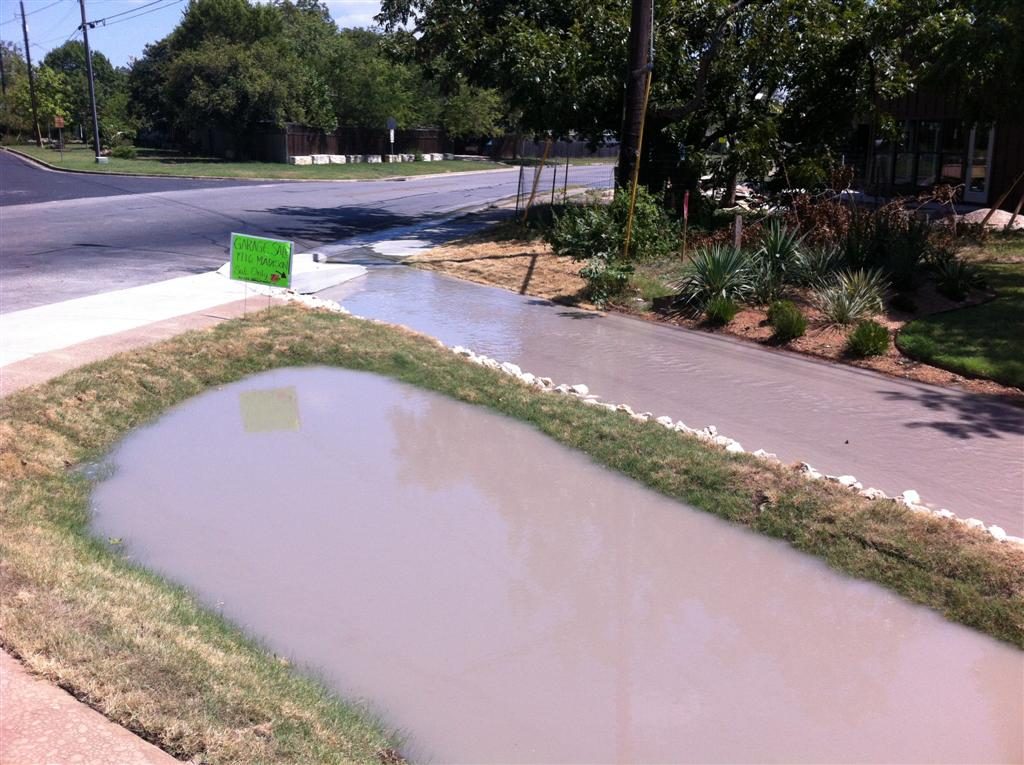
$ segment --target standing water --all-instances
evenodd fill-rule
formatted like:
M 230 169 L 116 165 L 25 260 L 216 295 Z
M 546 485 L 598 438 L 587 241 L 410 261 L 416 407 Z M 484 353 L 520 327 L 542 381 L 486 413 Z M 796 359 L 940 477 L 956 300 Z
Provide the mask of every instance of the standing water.
M 388 724 L 409 734 L 404 750 L 411 759 L 450 762 L 814 761 L 819 762 L 1018 762 L 1024 759 L 1024 654 L 871 585 L 840 576 L 812 558 L 647 490 L 520 424 L 484 410 L 366 373 L 309 368 L 273 371 L 198 397 L 127 437 L 110 458 L 116 470 L 95 492 L 95 533 L 120 537 L 134 559 L 191 589 L 277 652 L 310 669 L 346 697 L 366 699 Z

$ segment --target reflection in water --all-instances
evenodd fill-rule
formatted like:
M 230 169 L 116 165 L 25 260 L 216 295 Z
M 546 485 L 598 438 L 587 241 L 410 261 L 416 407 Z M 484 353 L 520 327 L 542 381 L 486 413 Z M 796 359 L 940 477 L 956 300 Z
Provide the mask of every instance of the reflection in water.
M 297 394 L 294 386 L 271 389 L 239 391 L 239 400 L 244 431 L 251 433 L 286 430 L 296 431 L 300 430 L 300 420 Z
M 128 438 L 113 458 L 119 469 L 96 493 L 96 532 L 122 536 L 133 556 L 214 602 L 223 601 L 225 614 L 347 695 L 367 698 L 389 723 L 410 733 L 408 755 L 445 762 L 830 761 L 1021 761 L 1024 670 L 1022 654 L 903 601 L 876 587 L 840 577 L 813 559 L 661 497 L 602 469 L 519 423 L 368 374 L 306 368 L 265 374 L 196 399 Z M 245 434 L 232 414 L 231 396 L 269 386 L 294 385 L 303 398 L 303 430 Z M 276 479 L 263 487 L 250 478 L 272 472 Z M 184 468 L 193 479 L 184 487 L 173 478 Z

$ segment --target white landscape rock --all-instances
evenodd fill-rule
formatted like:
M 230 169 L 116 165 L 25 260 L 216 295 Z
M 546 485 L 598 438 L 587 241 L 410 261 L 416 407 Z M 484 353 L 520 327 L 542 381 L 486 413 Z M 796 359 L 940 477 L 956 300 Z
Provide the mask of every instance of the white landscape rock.
M 522 376 L 522 371 L 520 367 L 510 362 L 503 362 L 500 366 L 503 371 L 513 376 Z
M 955 519 L 956 515 L 952 512 L 947 509 L 943 508 L 933 513 L 938 517 L 950 520 Z
M 312 164 L 317 165 L 323 165 L 330 164 L 330 156 L 325 154 L 319 154 L 315 155 L 311 155 Z
M 289 157 L 289 164 L 296 165 L 309 165 L 313 164 L 312 156 L 303 156 L 293 156 Z
M 364 155 L 364 162 L 371 164 L 382 164 L 382 155 Z
M 329 156 L 330 164 L 347 164 L 347 159 L 346 155 L 332 154 Z
M 911 488 L 902 492 L 900 499 L 903 503 L 909 506 L 914 505 L 921 505 L 921 499 L 919 493 Z
M 968 527 L 974 529 L 980 529 L 984 530 L 986 528 L 986 524 L 982 521 L 976 518 L 968 518 L 962 522 Z
M 589 387 L 582 383 L 570 386 L 570 391 L 575 394 L 581 396 L 587 396 L 589 393 Z
M 887 499 L 887 495 L 881 490 L 872 487 L 872 488 L 863 489 L 858 492 L 861 496 L 871 500 Z
M 725 447 L 726 452 L 738 454 L 739 453 L 744 453 L 745 450 L 743 449 L 742 445 L 737 442 L 733 441 Z
M 990 525 L 988 528 L 988 532 L 995 540 L 1002 542 L 1008 540 L 1008 534 L 1003 528 L 997 525 Z
M 859 490 L 863 489 L 863 485 L 852 475 L 841 475 L 833 478 L 835 482 L 846 488 L 859 491 Z
M 656 422 L 662 425 L 667 428 L 674 428 L 674 422 L 672 418 L 664 415 L 656 418 Z

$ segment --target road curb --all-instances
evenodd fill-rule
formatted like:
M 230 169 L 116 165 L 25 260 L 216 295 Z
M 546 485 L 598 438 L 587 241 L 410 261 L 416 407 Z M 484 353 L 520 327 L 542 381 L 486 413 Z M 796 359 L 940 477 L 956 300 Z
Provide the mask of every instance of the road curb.
M 415 175 L 340 179 L 239 177 L 223 176 L 206 176 L 96 171 L 59 167 L 8 146 L 0 148 L 44 170 L 51 172 L 108 177 L 143 178 L 224 181 L 247 181 L 265 183 L 347 183 L 377 181 L 405 181 L 436 177 L 453 177 L 506 171 L 519 167 L 514 165 L 475 171 L 471 170 L 447 172 L 427 173 Z

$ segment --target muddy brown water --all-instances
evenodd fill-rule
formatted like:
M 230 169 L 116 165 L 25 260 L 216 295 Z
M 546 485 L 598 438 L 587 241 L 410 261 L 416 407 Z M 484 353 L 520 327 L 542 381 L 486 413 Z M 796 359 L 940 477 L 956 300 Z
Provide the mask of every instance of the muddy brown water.
M 459 344 L 564 383 L 584 383 L 604 399 L 681 420 L 696 428 L 711 424 L 752 451 L 762 447 L 788 461 L 805 460 L 826 473 L 851 475 L 894 496 L 913 487 L 928 504 L 1001 526 L 1010 534 L 1024 537 L 1024 410 L 954 390 L 905 381 L 706 333 L 682 330 L 618 316 L 587 312 L 413 268 L 396 266 L 372 268 L 367 276 L 318 294 L 338 300 L 356 314 L 404 324 L 453 345 Z
M 439 762 L 1019 762 L 1024 760 L 1024 652 L 953 624 L 874 585 L 839 576 L 817 560 L 647 490 L 515 421 L 367 373 L 308 368 L 272 371 L 200 396 L 128 436 L 109 458 L 115 472 L 95 489 L 94 528 L 99 535 L 122 537 L 127 555 L 193 590 L 204 601 L 347 697 L 365 699 L 384 721 L 407 736 L 404 752 L 414 759 Z

